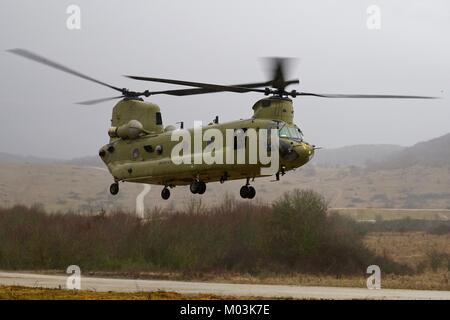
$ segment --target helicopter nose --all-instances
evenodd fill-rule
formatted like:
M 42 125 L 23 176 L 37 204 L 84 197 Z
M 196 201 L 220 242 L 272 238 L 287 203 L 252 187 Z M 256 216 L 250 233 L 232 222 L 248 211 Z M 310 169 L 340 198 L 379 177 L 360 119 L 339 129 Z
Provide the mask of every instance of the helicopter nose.
M 295 148 L 297 148 L 290 143 L 286 141 L 280 140 L 279 145 L 279 149 L 280 157 L 286 161 L 293 161 L 299 158 L 299 153 L 295 151 Z
M 304 142 L 294 147 L 294 150 L 298 155 L 300 159 L 301 160 L 306 162 L 310 160 L 313 157 L 314 153 L 314 146 L 313 146 L 308 143 Z
M 288 161 L 300 161 L 301 163 L 305 163 L 309 161 L 313 157 L 314 153 L 314 146 L 308 143 L 304 142 L 296 144 L 291 144 L 284 141 L 280 141 L 279 150 L 280 148 L 280 155 L 283 160 Z
M 314 156 L 315 150 L 315 145 L 312 145 L 308 143 L 304 143 L 307 145 L 307 152 L 310 160 Z

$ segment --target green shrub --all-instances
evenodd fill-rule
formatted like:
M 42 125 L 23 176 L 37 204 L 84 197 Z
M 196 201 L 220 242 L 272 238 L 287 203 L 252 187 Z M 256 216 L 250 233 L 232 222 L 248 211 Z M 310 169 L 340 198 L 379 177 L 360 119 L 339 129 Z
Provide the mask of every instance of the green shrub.
M 356 223 L 347 218 L 328 213 L 326 201 L 316 192 L 296 190 L 285 195 L 271 206 L 235 200 L 227 196 L 222 204 L 210 209 L 203 208 L 200 203 L 192 203 L 182 212 L 163 212 L 158 209 L 150 213 L 147 221 L 142 221 L 134 215 L 121 212 L 84 215 L 72 213 L 58 214 L 47 214 L 40 208 L 28 208 L 21 206 L 0 210 L 0 269 L 63 269 L 72 264 L 77 264 L 84 270 L 151 271 L 211 272 L 231 271 L 251 273 L 266 272 L 300 272 L 337 274 L 364 273 L 369 264 L 378 264 L 384 272 L 398 272 L 402 267 L 384 258 L 377 257 L 363 245 L 362 238 L 363 234 Z

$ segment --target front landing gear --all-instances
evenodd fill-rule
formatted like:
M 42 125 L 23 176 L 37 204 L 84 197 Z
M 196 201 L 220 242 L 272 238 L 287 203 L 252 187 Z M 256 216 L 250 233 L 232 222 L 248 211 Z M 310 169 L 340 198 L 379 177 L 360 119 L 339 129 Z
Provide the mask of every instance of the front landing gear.
M 170 198 L 170 190 L 166 187 L 164 187 L 161 193 L 161 195 L 162 199 L 167 200 Z
M 116 182 L 110 185 L 110 193 L 113 195 L 117 195 L 119 191 L 119 186 L 118 182 Z

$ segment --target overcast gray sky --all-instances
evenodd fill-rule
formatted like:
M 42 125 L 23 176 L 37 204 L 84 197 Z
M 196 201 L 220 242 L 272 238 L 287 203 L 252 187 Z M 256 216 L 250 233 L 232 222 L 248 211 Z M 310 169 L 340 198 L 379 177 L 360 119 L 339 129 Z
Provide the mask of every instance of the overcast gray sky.
M 45 0 L 35 1 L 1 0 L 0 5 L 0 151 L 25 155 L 66 158 L 97 154 L 98 148 L 108 141 L 107 131 L 114 101 L 88 107 L 74 104 L 74 102 L 116 95 L 114 91 L 6 53 L 6 49 L 21 47 L 34 51 L 102 80 L 121 87 L 156 90 L 173 86 L 139 82 L 123 78 L 122 74 L 133 74 L 227 84 L 267 80 L 259 58 L 269 56 L 299 57 L 300 63 L 292 75 L 300 78 L 299 90 L 316 92 L 439 95 L 446 99 L 413 101 L 301 98 L 295 100 L 295 121 L 303 130 L 308 141 L 329 148 L 347 145 L 388 143 L 408 145 L 450 132 L 450 105 L 448 99 L 450 80 L 450 2 L 444 0 L 366 1 L 278 1 L 247 0 L 141 1 Z M 182 120 L 190 127 L 195 119 L 207 122 L 219 114 L 221 121 L 251 117 L 251 106 L 260 96 L 255 93 L 239 94 L 221 93 L 188 97 L 155 96 L 148 99 L 160 105 L 166 125 Z M 71 3 L 81 7 L 81 30 L 68 30 L 66 9 Z M 381 10 L 381 30 L 369 30 L 366 25 L 368 5 L 377 4 Z

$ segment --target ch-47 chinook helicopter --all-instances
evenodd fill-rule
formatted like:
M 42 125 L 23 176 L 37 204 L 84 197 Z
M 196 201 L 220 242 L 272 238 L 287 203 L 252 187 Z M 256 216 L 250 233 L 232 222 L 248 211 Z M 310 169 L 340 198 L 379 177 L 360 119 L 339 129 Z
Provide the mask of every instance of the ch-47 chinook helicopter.
M 142 97 L 161 95 L 183 96 L 221 92 L 247 93 L 252 92 L 262 93 L 267 96 L 253 104 L 253 115 L 250 119 L 219 123 L 218 117 L 206 127 L 224 131 L 228 129 L 238 130 L 259 129 L 263 128 L 277 131 L 279 139 L 278 147 L 279 157 L 279 166 L 275 175 L 277 180 L 288 171 L 303 166 L 313 157 L 316 147 L 303 139 L 303 134 L 293 121 L 294 111 L 292 98 L 307 96 L 326 98 L 384 98 L 407 99 L 432 99 L 437 97 L 401 95 L 320 94 L 285 89 L 290 85 L 299 84 L 299 79 L 285 80 L 285 60 L 278 58 L 272 59 L 273 74 L 271 80 L 265 82 L 233 85 L 224 85 L 138 76 L 126 76 L 136 80 L 156 82 L 187 86 L 192 88 L 173 90 L 136 92 L 114 86 L 87 76 L 79 72 L 24 49 L 13 49 L 9 52 L 107 87 L 119 92 L 119 96 L 82 102 L 79 104 L 90 105 L 116 99 L 121 99 L 114 107 L 112 113 L 112 126 L 108 132 L 110 139 L 109 143 L 100 149 L 99 154 L 115 181 L 109 188 L 112 195 L 119 193 L 119 182 L 130 182 L 163 185 L 161 195 L 166 201 L 170 196 L 170 188 L 177 186 L 190 185 L 190 191 L 195 194 L 203 194 L 206 189 L 206 183 L 218 181 L 222 183 L 228 180 L 247 179 L 240 191 L 241 198 L 250 199 L 255 197 L 256 191 L 250 184 L 250 180 L 262 176 L 261 171 L 262 164 L 174 164 L 171 160 L 171 150 L 178 142 L 171 140 L 171 135 L 176 128 L 172 126 L 163 127 L 161 111 L 158 105 L 144 101 Z M 203 141 L 203 148 L 209 141 Z

